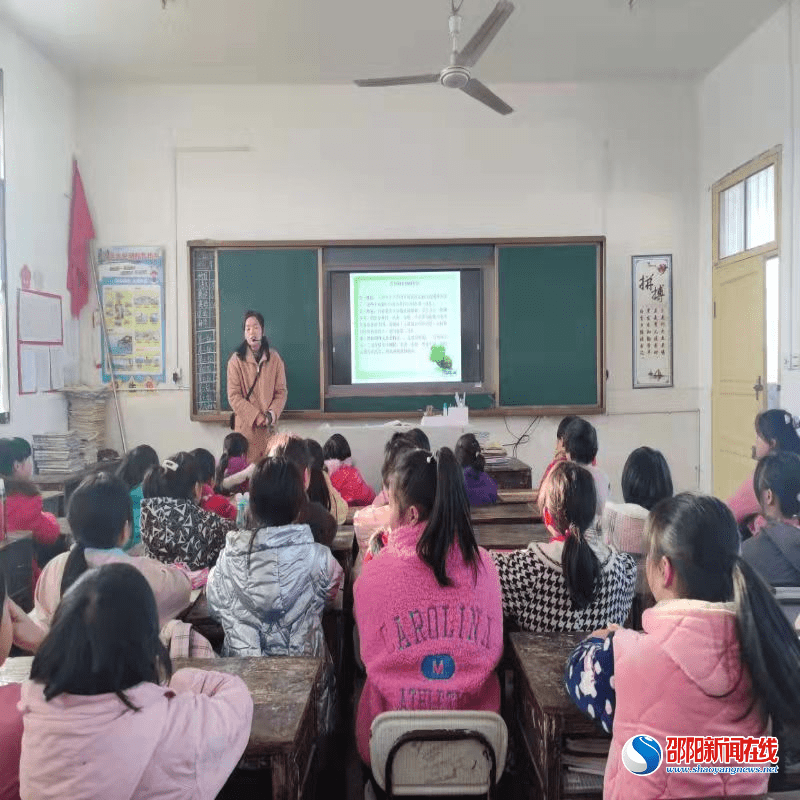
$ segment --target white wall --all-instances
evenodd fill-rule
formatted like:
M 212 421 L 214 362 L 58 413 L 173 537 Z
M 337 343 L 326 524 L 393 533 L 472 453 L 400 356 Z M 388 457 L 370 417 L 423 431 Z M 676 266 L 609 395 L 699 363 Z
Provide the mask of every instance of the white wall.
M 699 436 L 697 131 L 696 96 L 690 85 L 652 84 L 559 86 L 513 85 L 494 87 L 518 112 L 502 119 L 460 95 L 434 86 L 371 92 L 347 86 L 84 87 L 78 93 L 78 143 L 84 179 L 100 244 L 162 244 L 167 250 L 167 367 L 189 375 L 188 306 L 185 242 L 190 239 L 261 239 L 607 235 L 607 316 L 608 416 L 594 420 L 601 439 L 600 463 L 609 471 L 616 489 L 627 452 L 644 443 L 665 451 L 680 489 L 698 486 Z M 636 391 L 631 390 L 631 254 L 673 252 L 675 268 L 675 389 Z M 219 452 L 223 427 L 189 422 L 189 392 L 169 386 L 152 395 L 124 395 L 122 404 L 129 446 L 146 441 L 163 453 L 200 445 Z M 540 473 L 552 453 L 555 421 L 544 420 L 518 454 Z M 357 453 L 370 479 L 377 481 L 380 441 Z M 500 419 L 478 425 L 491 430 L 500 442 L 512 441 Z M 286 424 L 302 433 L 327 438 L 316 424 Z M 520 435 L 531 420 L 512 417 L 508 427 Z M 247 147 L 247 152 L 197 152 L 196 148 Z M 96 380 L 89 358 L 84 364 L 85 376 Z M 110 439 L 119 441 L 109 414 Z
M 71 160 L 74 154 L 76 103 L 74 86 L 31 46 L 0 21 L 0 67 L 3 71 L 5 138 L 7 263 L 8 271 L 11 419 L 9 424 L 0 426 L 0 436 L 19 435 L 28 438 L 35 432 L 66 430 L 66 402 L 60 394 L 19 395 L 16 341 L 17 319 L 17 291 L 20 285 L 20 270 L 26 263 L 34 274 L 34 287 L 63 295 L 65 341 L 74 361 L 77 350 L 77 328 L 70 322 L 69 297 L 66 287 L 66 271 L 71 182 Z
M 800 415 L 800 369 L 792 369 L 792 355 L 796 358 L 794 366 L 800 368 L 800 233 L 796 220 L 800 205 L 800 164 L 795 164 L 800 144 L 795 109 L 800 109 L 800 0 L 789 0 L 699 84 L 698 91 L 700 158 L 700 332 L 699 343 L 700 375 L 704 407 L 709 408 L 712 377 L 711 312 L 712 293 L 711 242 L 711 186 L 725 175 L 763 152 L 778 145 L 783 147 L 780 260 L 781 268 L 781 314 L 780 405 Z M 711 432 L 710 413 L 702 417 L 703 463 L 710 463 Z

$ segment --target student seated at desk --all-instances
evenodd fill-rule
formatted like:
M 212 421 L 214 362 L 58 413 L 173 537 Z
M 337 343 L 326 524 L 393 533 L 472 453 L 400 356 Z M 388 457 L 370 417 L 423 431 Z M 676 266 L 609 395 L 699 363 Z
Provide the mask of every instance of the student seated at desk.
M 353 466 L 350 447 L 345 437 L 340 434 L 333 434 L 325 443 L 323 450 L 325 461 L 325 466 L 329 472 L 332 484 L 340 493 L 349 506 L 363 506 L 370 505 L 374 500 L 376 495 L 372 487 L 367 484 L 357 467 Z
M 523 629 L 530 631 L 579 631 L 613 623 L 621 624 L 627 618 L 633 599 L 636 577 L 636 562 L 632 556 L 608 547 L 595 536 L 587 537 L 586 533 L 595 517 L 596 505 L 595 483 L 590 473 L 583 467 L 571 462 L 560 462 L 551 472 L 543 488 L 544 495 L 539 502 L 551 538 L 548 544 L 531 543 L 528 548 L 507 554 L 494 554 L 502 586 L 504 613 Z
M 223 654 L 229 656 L 285 655 L 290 656 L 319 656 L 325 651 L 321 619 L 325 607 L 335 599 L 343 578 L 343 570 L 328 548 L 314 541 L 308 525 L 295 522 L 305 499 L 302 479 L 295 465 L 283 457 L 266 457 L 257 466 L 250 483 L 250 514 L 256 527 L 251 531 L 237 531 L 230 533 L 216 566 L 210 573 L 207 586 L 207 600 L 212 615 L 221 621 L 225 634 Z
M 223 452 L 216 466 L 214 490 L 218 493 L 227 494 L 244 493 L 248 491 L 248 482 L 252 470 L 247 458 L 249 447 L 249 443 L 246 437 L 237 431 L 226 435 L 223 441 Z
M 499 710 L 500 698 L 499 684 L 495 671 L 503 650 L 502 601 L 497 571 L 488 553 L 477 545 L 472 527 L 461 467 L 448 447 L 433 454 L 416 448 L 401 454 L 389 481 L 391 535 L 386 547 L 364 567 L 354 587 L 354 612 L 360 638 L 360 653 L 367 675 L 357 712 L 356 731 L 358 751 L 364 763 L 370 763 L 369 740 L 371 723 L 378 714 L 392 710 L 452 709 Z
M 743 542 L 741 551 L 743 559 L 748 563 L 772 586 L 800 586 L 800 455 L 787 451 L 774 451 L 764 456 L 757 465 L 753 480 L 755 493 L 760 498 L 762 513 L 766 523 L 756 535 Z
M 4 480 L 6 496 L 6 513 L 5 528 L 6 532 L 21 531 L 30 531 L 37 546 L 37 563 L 40 568 L 54 555 L 63 550 L 63 546 L 59 548 L 60 527 L 57 520 L 53 514 L 43 511 L 43 501 L 39 489 L 32 480 L 33 472 L 32 450 L 28 442 L 22 437 L 0 439 L 0 477 Z
M 20 706 L 24 720 L 20 774 L 21 796 L 33 798 L 101 798 L 108 800 L 160 797 L 214 800 L 243 753 L 250 737 L 253 703 L 245 683 L 235 675 L 187 668 L 172 674 L 170 658 L 159 638 L 159 624 L 155 598 L 144 576 L 128 564 L 108 564 L 84 574 L 65 595 L 55 615 L 51 629 L 34 658 L 29 681 L 22 686 Z
M 634 775 L 622 765 L 622 748 L 633 735 L 648 735 L 666 747 L 668 736 L 711 737 L 758 737 L 771 735 L 769 725 L 800 720 L 800 644 L 766 584 L 739 555 L 739 532 L 732 512 L 717 498 L 686 493 L 662 501 L 652 510 L 645 531 L 647 577 L 657 604 L 643 613 L 643 633 L 614 626 L 593 632 L 573 653 L 564 671 L 568 694 L 581 710 L 613 734 L 604 780 L 604 799 L 613 800 L 632 798 L 746 796 L 766 794 L 768 773 L 668 773 L 663 765 L 650 775 Z
M 497 502 L 497 483 L 484 471 L 485 463 L 480 446 L 474 434 L 468 433 L 462 435 L 457 441 L 455 451 L 455 457 L 463 469 L 466 490 L 470 505 L 474 507 L 489 505 Z
M 564 448 L 564 434 L 568 425 L 574 420 L 579 419 L 577 415 L 567 415 L 561 419 L 557 428 L 557 440 L 553 458 L 544 471 L 537 490 L 541 492 L 546 479 L 552 470 L 559 462 L 568 460 L 568 456 Z
M 150 445 L 140 445 L 127 452 L 119 466 L 116 473 L 125 483 L 128 487 L 132 503 L 133 522 L 131 535 L 124 547 L 126 551 L 141 543 L 140 523 L 141 511 L 141 502 L 143 498 L 142 482 L 148 470 L 159 464 L 159 459 L 155 450 Z
M 20 697 L 21 684 L 10 683 L 6 685 L 0 685 L 0 743 L 0 800 L 19 800 L 19 767 L 21 743 L 23 732 L 22 716 L 17 707 Z M 0 570 L 0 667 L 5 661 L 13 644 L 30 653 L 35 653 L 47 632 L 34 623 L 30 619 L 7 595 L 4 573 Z
M 336 519 L 337 525 L 342 525 L 346 522 L 348 510 L 348 504 L 332 484 L 328 472 L 324 465 L 324 457 L 322 447 L 315 439 L 305 439 L 311 461 L 309 469 L 310 477 L 307 491 L 310 501 L 318 503 Z
M 582 466 L 590 473 L 595 483 L 597 505 L 596 512 L 597 516 L 601 515 L 606 502 L 610 495 L 611 487 L 610 480 L 605 472 L 596 466 L 596 458 L 598 450 L 598 443 L 596 429 L 587 421 L 579 417 L 571 421 L 567 426 L 564 432 L 564 448 L 569 460 Z
M 383 505 L 373 505 L 362 508 L 355 512 L 353 519 L 354 531 L 359 551 L 353 569 L 354 578 L 359 577 L 364 562 L 370 558 L 369 545 L 373 536 L 382 536 L 387 542 L 390 531 L 390 522 L 391 510 L 388 503 Z M 396 463 L 402 454 L 415 448 L 413 441 L 405 434 L 397 433 L 385 444 L 384 459 L 381 471 L 383 488 L 382 493 L 388 493 L 388 484 Z M 386 544 L 382 540 L 381 545 Z
M 216 463 L 213 454 L 205 448 L 197 448 L 190 452 L 196 462 L 198 471 L 198 477 L 201 483 L 201 496 L 200 505 L 203 509 L 233 521 L 237 520 L 237 507 L 225 495 L 217 493 L 214 486 L 215 480 Z
M 141 533 L 146 555 L 168 564 L 178 562 L 186 564 L 191 571 L 213 566 L 224 545 L 226 533 L 236 528 L 236 522 L 200 508 L 202 489 L 195 460 L 188 452 L 179 452 L 148 472 L 143 484 L 144 498 L 142 502 Z
M 605 542 L 620 550 L 634 554 L 643 553 L 642 533 L 649 512 L 660 500 L 673 496 L 673 487 L 670 470 L 662 452 L 648 447 L 639 447 L 630 454 L 624 465 L 621 482 L 624 504 L 619 504 L 608 501 L 604 505 L 601 528 Z
M 181 570 L 144 556 L 138 557 L 124 553 L 124 547 L 132 528 L 132 505 L 127 486 L 119 477 L 106 473 L 97 473 L 84 479 L 71 496 L 66 516 L 76 542 L 70 551 L 54 558 L 44 569 L 36 586 L 34 619 L 49 628 L 62 597 L 72 584 L 87 570 L 109 563 L 125 563 L 134 567 L 143 574 L 155 595 L 160 625 L 164 625 L 183 611 L 190 603 L 191 584 L 187 575 Z
M 315 541 L 327 546 L 331 545 L 336 535 L 338 527 L 336 520 L 319 502 L 312 502 L 307 493 L 310 483 L 310 471 L 311 457 L 305 440 L 295 435 L 280 434 L 273 437 L 270 442 L 269 457 L 285 457 L 295 466 L 302 478 L 304 489 L 303 501 L 297 517 L 293 521 L 299 524 L 307 524 L 310 528 Z

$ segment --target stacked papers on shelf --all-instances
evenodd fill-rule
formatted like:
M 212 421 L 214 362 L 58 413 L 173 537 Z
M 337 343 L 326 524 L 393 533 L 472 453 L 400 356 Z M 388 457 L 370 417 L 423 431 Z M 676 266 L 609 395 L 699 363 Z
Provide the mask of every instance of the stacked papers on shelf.
M 71 386 L 64 389 L 68 400 L 69 410 L 69 425 L 71 430 L 75 432 L 80 442 L 84 458 L 87 463 L 94 463 L 97 459 L 97 452 L 104 447 L 106 424 L 106 407 L 108 395 L 108 387 Z
M 38 472 L 53 472 L 66 473 L 82 469 L 86 466 L 86 462 L 80 440 L 73 430 L 66 433 L 49 433 L 38 435 L 33 435 L 33 451 L 34 459 Z

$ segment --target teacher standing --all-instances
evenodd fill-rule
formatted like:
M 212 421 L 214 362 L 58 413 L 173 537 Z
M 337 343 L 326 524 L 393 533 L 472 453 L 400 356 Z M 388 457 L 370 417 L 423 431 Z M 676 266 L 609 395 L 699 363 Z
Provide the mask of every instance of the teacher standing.
M 264 317 L 259 312 L 248 310 L 243 317 L 244 340 L 229 359 L 227 367 L 227 397 L 235 416 L 234 430 L 244 435 L 249 442 L 248 461 L 253 464 L 265 455 L 276 424 L 285 405 L 287 394 L 284 362 L 275 350 L 271 350 L 267 339 L 264 334 Z

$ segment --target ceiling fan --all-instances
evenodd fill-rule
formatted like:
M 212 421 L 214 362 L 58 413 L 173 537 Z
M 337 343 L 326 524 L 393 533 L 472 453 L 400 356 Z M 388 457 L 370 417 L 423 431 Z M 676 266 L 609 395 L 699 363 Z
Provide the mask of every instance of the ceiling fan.
M 356 80 L 355 84 L 362 87 L 379 87 L 403 85 L 439 83 L 448 88 L 458 89 L 503 115 L 511 113 L 513 109 L 480 81 L 471 76 L 470 68 L 476 64 L 509 17 L 515 8 L 511 0 L 500 0 L 494 9 L 466 45 L 459 51 L 457 45 L 462 19 L 459 14 L 463 1 L 451 0 L 451 14 L 449 18 L 449 26 L 452 48 L 449 65 L 437 73 L 387 78 Z

